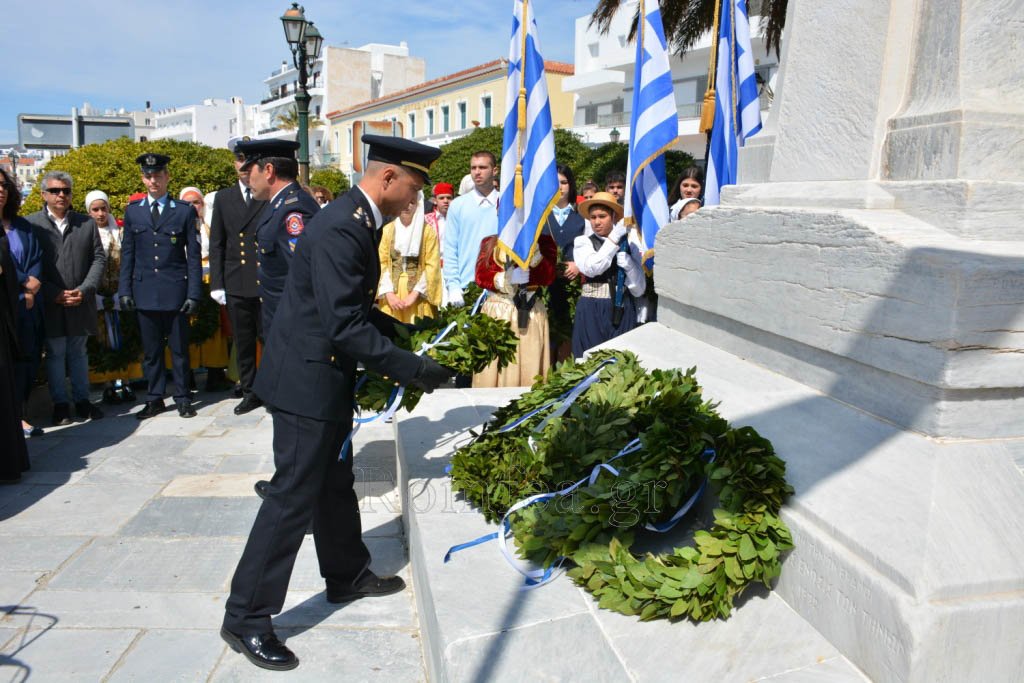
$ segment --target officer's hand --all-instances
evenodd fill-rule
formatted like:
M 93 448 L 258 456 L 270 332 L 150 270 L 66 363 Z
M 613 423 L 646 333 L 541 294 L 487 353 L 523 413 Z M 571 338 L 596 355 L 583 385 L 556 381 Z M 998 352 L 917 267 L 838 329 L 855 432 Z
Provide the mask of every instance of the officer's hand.
M 211 290 L 210 295 L 212 299 L 216 302 L 221 305 L 226 305 L 226 294 L 225 290 L 221 289 L 217 289 L 215 290 Z
M 427 355 L 421 356 L 421 365 L 415 377 L 409 384 L 413 387 L 421 390 L 428 394 L 441 385 L 449 381 L 453 373 L 447 368 L 443 366 Z
M 618 267 L 623 269 L 627 269 L 630 265 L 632 261 L 629 253 L 619 251 L 616 255 L 616 259 Z
M 621 222 L 614 226 L 608 238 L 613 242 L 617 244 L 628 234 L 628 228 Z
M 136 309 L 136 304 L 133 298 L 129 296 L 121 296 L 120 299 L 120 304 L 121 310 L 127 311 L 131 311 Z
M 199 308 L 199 302 L 191 299 L 187 299 L 184 303 L 180 310 L 180 311 L 186 315 L 194 315 L 198 312 Z
M 448 290 L 448 305 L 455 307 L 463 307 L 465 304 L 461 288 L 453 287 Z

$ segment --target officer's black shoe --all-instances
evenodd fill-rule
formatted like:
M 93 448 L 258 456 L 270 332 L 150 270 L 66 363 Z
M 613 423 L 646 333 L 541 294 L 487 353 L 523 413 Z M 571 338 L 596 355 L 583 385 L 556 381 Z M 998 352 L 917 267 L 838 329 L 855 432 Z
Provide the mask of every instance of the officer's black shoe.
M 90 401 L 87 400 L 83 401 L 79 401 L 75 403 L 75 412 L 78 417 L 89 420 L 95 420 L 103 418 L 105 414 L 101 409 L 94 405 Z
M 262 406 L 264 402 L 254 394 L 250 394 L 243 399 L 233 410 L 234 414 L 239 415 L 245 414 Z
M 142 420 L 153 417 L 161 413 L 165 410 L 165 406 L 163 400 L 157 400 L 155 401 L 147 401 L 144 407 L 140 412 L 136 413 L 136 417 L 138 420 Z
M 397 576 L 379 577 L 367 569 L 357 581 L 351 584 L 339 585 L 328 580 L 326 592 L 326 598 L 329 603 L 335 604 L 347 602 L 365 597 L 380 597 L 397 593 L 405 589 L 406 584 L 402 578 Z
M 71 424 L 70 411 L 70 407 L 68 403 L 56 403 L 53 410 L 52 424 L 56 426 L 68 425 Z
M 192 406 L 190 402 L 182 402 L 177 405 L 179 416 L 183 418 L 191 418 L 196 416 L 197 414 L 195 410 Z
M 257 495 L 261 499 L 266 499 L 269 490 L 270 482 L 265 480 L 260 480 L 254 485 L 254 489 Z
M 299 661 L 295 654 L 280 641 L 273 632 L 254 635 L 237 635 L 222 627 L 220 634 L 222 638 L 229 646 L 233 650 L 244 655 L 250 662 L 259 667 L 272 670 L 290 670 L 298 667 Z

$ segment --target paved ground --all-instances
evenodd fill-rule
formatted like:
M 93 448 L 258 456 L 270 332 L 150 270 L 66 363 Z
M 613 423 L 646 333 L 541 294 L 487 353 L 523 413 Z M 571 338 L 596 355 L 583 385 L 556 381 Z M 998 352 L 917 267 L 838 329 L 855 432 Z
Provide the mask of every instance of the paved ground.
M 224 645 L 217 634 L 230 578 L 259 504 L 251 485 L 272 469 L 271 418 L 261 409 L 240 418 L 230 412 L 236 402 L 225 394 L 199 395 L 198 416 L 184 421 L 173 411 L 142 423 L 110 406 L 105 420 L 47 429 L 47 435 L 30 441 L 32 469 L 19 484 L 0 488 L 0 681 L 144 681 L 325 680 L 405 682 L 426 680 L 412 592 L 335 607 L 325 601 L 311 537 L 300 551 L 284 612 L 274 620 L 279 633 L 300 658 L 300 668 L 285 674 L 260 671 Z M 395 480 L 395 453 L 390 425 L 375 423 L 364 428 L 357 439 L 356 464 L 363 510 L 364 533 L 378 572 L 400 574 L 411 584 Z

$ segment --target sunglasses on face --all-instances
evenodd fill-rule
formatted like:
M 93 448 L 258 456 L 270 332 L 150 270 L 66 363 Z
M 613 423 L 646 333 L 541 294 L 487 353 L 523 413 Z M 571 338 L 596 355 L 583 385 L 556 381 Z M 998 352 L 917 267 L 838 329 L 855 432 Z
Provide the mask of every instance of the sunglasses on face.
M 69 196 L 72 194 L 72 190 L 69 188 L 48 188 L 44 191 L 53 195 L 62 195 Z

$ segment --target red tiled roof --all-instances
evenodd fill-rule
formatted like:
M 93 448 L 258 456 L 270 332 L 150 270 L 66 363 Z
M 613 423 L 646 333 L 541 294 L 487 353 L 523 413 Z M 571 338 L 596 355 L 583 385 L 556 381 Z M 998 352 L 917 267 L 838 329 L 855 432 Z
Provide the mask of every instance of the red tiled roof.
M 442 84 L 450 82 L 454 82 L 475 74 L 486 73 L 493 70 L 504 70 L 507 59 L 501 58 L 488 62 L 418 84 L 373 100 L 360 103 L 348 108 L 330 112 L 325 115 L 330 120 L 344 114 L 372 106 L 383 104 L 400 99 L 406 95 L 419 91 L 425 91 Z M 574 75 L 574 66 L 568 63 L 552 61 L 545 61 L 545 71 L 565 75 Z

